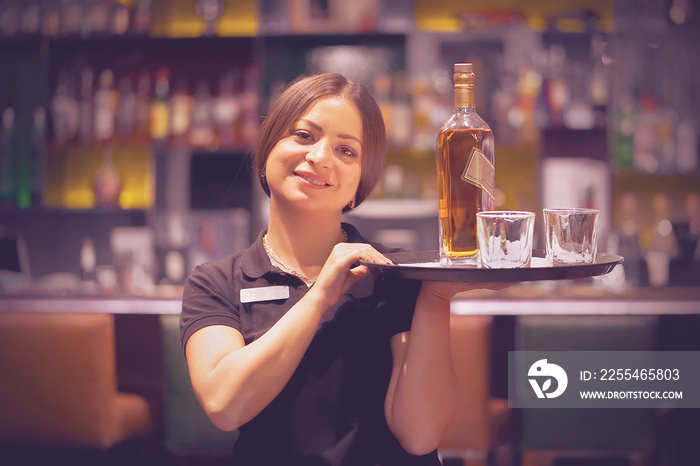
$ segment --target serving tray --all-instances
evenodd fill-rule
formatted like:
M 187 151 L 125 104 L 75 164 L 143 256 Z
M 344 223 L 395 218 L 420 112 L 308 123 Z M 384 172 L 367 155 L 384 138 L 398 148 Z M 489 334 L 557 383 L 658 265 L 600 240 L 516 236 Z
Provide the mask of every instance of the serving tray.
M 395 264 L 382 264 L 359 261 L 374 272 L 389 277 L 398 277 L 407 279 L 462 282 L 511 282 L 577 279 L 605 275 L 624 260 L 622 256 L 606 253 L 598 253 L 594 262 L 587 264 L 548 265 L 545 259 L 544 250 L 533 250 L 530 268 L 487 269 L 478 267 L 475 259 L 473 264 L 455 265 L 445 266 L 440 264 L 438 250 L 428 251 L 400 252 L 384 254 Z

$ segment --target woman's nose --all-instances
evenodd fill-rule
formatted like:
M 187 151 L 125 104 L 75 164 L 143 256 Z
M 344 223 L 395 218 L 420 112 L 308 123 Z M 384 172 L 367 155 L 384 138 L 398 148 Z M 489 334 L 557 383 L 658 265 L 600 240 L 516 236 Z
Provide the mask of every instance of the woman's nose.
M 328 143 L 324 140 L 320 140 L 313 145 L 307 153 L 306 160 L 320 166 L 328 166 L 330 162 L 332 155 L 332 149 Z

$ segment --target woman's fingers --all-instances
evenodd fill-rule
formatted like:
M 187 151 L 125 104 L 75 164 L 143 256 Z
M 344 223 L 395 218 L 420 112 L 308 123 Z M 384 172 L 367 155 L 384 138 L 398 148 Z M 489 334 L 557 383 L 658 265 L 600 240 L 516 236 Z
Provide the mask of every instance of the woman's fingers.
M 349 274 L 344 284 L 343 289 L 343 294 L 347 292 L 353 285 L 363 278 L 371 274 L 371 272 L 369 268 L 363 265 L 360 265 L 349 270 Z
M 339 243 L 334 247 L 334 251 L 347 256 L 348 261 L 352 261 L 349 263 L 354 263 L 359 260 L 363 260 L 367 262 L 378 263 L 391 263 L 391 261 L 370 245 L 365 243 Z
M 334 248 L 322 269 L 314 286 L 316 292 L 321 292 L 329 306 L 333 304 L 358 281 L 368 275 L 371 271 L 365 266 L 354 266 L 360 259 L 369 262 L 377 262 L 381 263 L 387 260 L 384 256 L 371 246 L 363 243 L 339 243 Z

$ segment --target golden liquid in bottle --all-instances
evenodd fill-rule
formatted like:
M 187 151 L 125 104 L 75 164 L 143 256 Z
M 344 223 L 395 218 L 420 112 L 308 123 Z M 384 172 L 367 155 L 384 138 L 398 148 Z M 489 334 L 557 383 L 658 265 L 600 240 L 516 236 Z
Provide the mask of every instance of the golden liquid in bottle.
M 463 176 L 474 148 L 481 151 L 484 140 L 492 137 L 490 129 L 445 129 L 438 134 L 437 147 L 438 159 L 437 161 L 440 227 L 444 252 L 448 257 L 456 259 L 473 257 L 478 253 L 477 240 L 476 213 L 483 210 L 491 210 L 493 207 L 491 199 L 480 187 L 465 180 Z

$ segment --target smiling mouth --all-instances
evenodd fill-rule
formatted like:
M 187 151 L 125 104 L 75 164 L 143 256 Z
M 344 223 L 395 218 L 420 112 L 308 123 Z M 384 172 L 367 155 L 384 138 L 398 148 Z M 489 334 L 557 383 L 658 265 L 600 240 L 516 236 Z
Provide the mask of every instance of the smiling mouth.
M 304 175 L 296 173 L 298 174 L 295 175 L 310 183 L 316 186 L 329 186 L 331 185 L 327 183 L 319 180 L 314 179 Z

